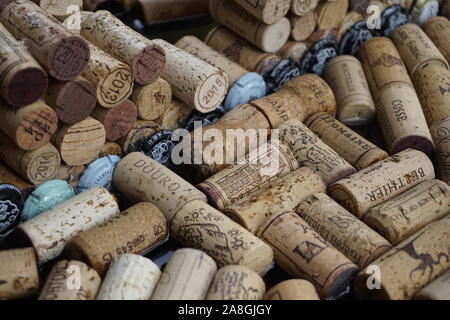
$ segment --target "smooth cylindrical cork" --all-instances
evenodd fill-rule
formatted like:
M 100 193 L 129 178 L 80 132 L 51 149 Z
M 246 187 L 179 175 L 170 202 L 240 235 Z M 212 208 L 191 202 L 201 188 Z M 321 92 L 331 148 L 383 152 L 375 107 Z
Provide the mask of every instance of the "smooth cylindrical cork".
M 33 2 L 25 0 L 19 0 L 11 2 L 4 7 L 0 14 L 0 22 L 19 40 L 23 41 L 32 55 L 46 70 L 50 75 L 61 81 L 69 81 L 74 79 L 81 74 L 89 59 L 90 54 L 88 45 L 84 39 L 78 35 L 73 34 L 67 29 L 55 18 L 43 10 Z
M 105 274 L 111 262 L 119 255 L 128 253 L 137 254 L 142 254 L 166 239 L 168 233 L 166 219 L 159 209 L 154 204 L 141 202 L 135 205 L 115 216 L 107 222 L 80 233 L 67 243 L 65 250 L 65 255 L 71 259 L 84 261 L 97 271 L 102 276 Z
M 370 209 L 364 218 L 364 222 L 370 226 L 395 246 L 431 222 L 438 220 L 450 213 L 450 187 L 445 183 L 439 180 L 428 180 L 404 192 L 399 195 L 384 202 Z
M 153 121 L 137 120 L 133 125 L 131 129 L 128 134 L 116 141 L 122 148 L 124 154 L 128 154 L 135 144 L 143 140 L 152 136 L 157 132 L 161 130 L 160 126 Z
M 392 249 L 392 245 L 385 239 L 345 209 L 324 193 L 318 193 L 310 197 L 297 207 L 296 211 L 298 215 L 312 227 L 319 234 L 354 263 L 362 269 L 389 250 Z
M 328 63 L 325 72 L 325 79 L 333 90 L 335 94 L 337 102 L 337 118 L 346 125 L 357 126 L 369 124 L 375 116 L 376 111 L 374 102 L 361 64 L 357 58 L 347 55 L 343 55 L 334 59 Z
M 112 262 L 104 279 L 101 287 L 95 300 L 149 300 L 152 295 L 161 275 L 159 267 L 149 259 L 138 255 L 126 253 L 119 256 Z
M 363 218 L 369 209 L 407 190 L 424 181 L 434 179 L 435 175 L 433 164 L 429 158 L 422 152 L 412 149 L 408 149 L 402 152 L 385 159 L 357 172 L 349 177 L 345 178 L 329 187 L 329 193 L 331 197 L 359 218 Z
M 135 152 L 128 155 L 121 160 L 115 169 L 113 178 L 114 186 L 130 200 L 137 202 L 142 201 L 146 201 L 151 202 L 159 207 L 166 217 L 169 223 L 174 217 L 183 207 L 188 202 L 195 200 L 206 203 L 206 196 L 200 191 L 167 168 L 143 154 L 138 152 Z
M 282 18 L 277 22 L 269 25 L 262 23 L 239 5 L 233 2 L 226 0 L 210 0 L 210 13 L 217 21 L 226 26 L 265 52 L 276 52 L 282 47 L 289 37 L 290 31 L 290 21 L 286 18 Z
M 137 10 L 140 10 L 143 23 L 147 25 L 158 22 L 167 21 L 186 18 L 203 14 L 208 14 L 208 0 L 134 0 L 137 5 Z M 127 0 L 125 6 L 130 8 L 130 0 Z
M 254 2 L 249 1 L 245 0 L 236 0 L 235 2 L 244 9 L 250 14 L 257 19 L 265 24 L 273 24 L 281 20 L 286 15 L 289 10 L 290 6 L 290 0 L 265 0 Z
M 20 107 L 34 103 L 43 96 L 48 84 L 48 77 L 46 73 L 36 61 L 28 52 L 24 44 L 16 40 L 8 30 L 0 23 L 0 54 L 2 57 L 2 62 L 0 66 L 0 94 L 10 106 Z
M 36 259 L 36 255 L 33 248 L 24 248 L 22 249 L 17 249 L 0 251 L 0 280 L 0 299 L 16 299 L 25 298 L 33 295 L 38 292 L 39 286 L 39 279 L 38 268 Z
M 308 300 L 320 300 L 319 296 L 313 284 L 307 280 L 299 279 L 291 279 L 279 283 L 266 292 L 265 296 L 265 300 L 295 300 L 299 301 Z
M 418 26 L 414 24 L 407 24 L 401 26 L 394 31 L 392 37 L 401 57 L 407 68 L 411 76 L 414 76 L 416 72 L 429 63 L 436 63 L 448 69 L 449 65 L 447 60 L 423 30 Z
M 189 248 L 177 249 L 174 253 L 173 253 L 165 267 L 158 284 L 152 296 L 152 300 L 204 300 L 214 276 L 217 270 L 217 266 L 214 260 L 208 255 L 200 250 Z
M 34 103 L 19 109 L 8 108 L 6 104 L 0 102 L 0 112 L 2 116 L 0 119 L 0 124 L 1 130 L 13 140 L 21 149 L 29 151 L 38 149 L 48 143 L 57 130 L 58 122 L 58 118 L 56 112 L 41 100 L 39 100 Z
M 64 123 L 69 124 L 74 124 L 83 120 L 91 114 L 95 107 L 97 100 L 95 88 L 88 80 L 82 77 L 78 77 L 72 81 L 64 82 L 51 79 L 44 98 L 45 103 L 53 109 L 55 110 L 59 120 Z
M 315 30 L 317 25 L 317 18 L 314 10 L 313 10 L 303 16 L 292 15 L 288 15 L 291 27 L 290 37 L 294 40 L 297 41 L 303 41 L 309 38 Z
M 437 123 L 430 128 L 432 136 L 436 146 L 436 156 L 435 156 L 437 167 L 438 177 L 442 180 L 448 184 L 450 184 L 450 121 L 450 117 Z
M 307 166 L 322 176 L 327 184 L 331 184 L 344 178 L 356 172 L 357 170 L 332 149 L 318 138 L 308 127 L 298 120 L 289 120 L 278 127 L 281 141 L 285 142 L 290 148 L 297 160 L 300 166 Z
M 237 164 L 226 167 L 218 173 L 199 184 L 197 188 L 207 195 L 209 203 L 220 210 L 244 198 L 257 190 L 266 188 L 268 184 L 281 177 L 282 177 L 298 168 L 298 163 L 287 145 L 282 142 L 278 143 L 271 141 L 257 149 L 251 151 L 246 158 L 245 164 Z M 259 152 L 263 150 L 267 152 Z
M 109 155 L 118 155 L 116 156 L 122 157 L 123 155 L 123 151 L 121 147 L 118 143 L 114 142 L 108 141 L 103 146 L 100 152 L 98 157 L 101 158 L 102 158 Z
M 314 10 L 317 6 L 319 2 L 319 0 L 291 0 L 290 9 L 291 12 L 296 15 L 301 16 L 307 15 L 309 13 Z
M 228 77 L 224 71 L 192 55 L 161 39 L 157 39 L 153 41 L 165 50 L 167 62 L 166 66 L 161 74 L 161 78 L 165 80 L 171 85 L 173 94 L 178 98 L 193 108 L 203 113 L 214 111 L 221 103 L 225 97 L 228 87 Z
M 164 68 L 165 64 L 165 53 L 163 49 L 152 41 L 124 24 L 121 21 L 108 11 L 100 10 L 88 16 L 81 24 L 81 35 L 103 50 L 119 60 L 127 64 L 131 69 L 134 80 L 139 84 L 144 85 L 156 81 Z
M 424 288 L 417 293 L 414 297 L 415 300 L 450 300 L 450 270 L 449 270 L 443 274 L 429 284 Z
M 366 299 L 401 300 L 412 299 L 417 292 L 450 268 L 449 248 L 450 242 L 449 232 L 450 228 L 450 217 L 448 214 L 445 218 L 434 222 L 421 229 L 399 244 L 390 251 L 375 261 L 358 275 L 355 279 L 354 288 L 357 296 Z M 374 280 L 373 265 L 378 267 L 375 278 L 380 285 L 380 289 L 368 289 L 368 284 L 372 284 Z
M 161 127 L 164 130 L 174 130 L 183 127 L 187 120 L 189 116 L 193 111 L 190 107 L 180 100 L 174 97 L 173 96 L 171 101 L 163 115 L 156 121 Z
M 300 62 L 302 58 L 308 50 L 310 46 L 307 42 L 303 41 L 302 42 L 298 41 L 292 41 L 290 40 L 286 42 L 286 43 L 276 54 L 281 57 L 286 59 L 290 58 L 298 62 Z
M 447 62 L 450 62 L 450 22 L 447 18 L 440 16 L 429 19 L 422 27 L 425 32 L 442 54 L 446 58 Z
M 71 260 L 61 260 L 53 266 L 40 293 L 39 300 L 94 300 L 100 288 L 101 282 L 102 280 L 95 270 L 91 268 L 87 265 L 79 261 Z
M 32 188 L 32 185 L 28 182 L 26 181 L 18 175 L 9 167 L 4 163 L 0 161 L 0 184 L 9 184 L 14 186 L 22 190 Z
M 262 300 L 266 290 L 265 283 L 259 274 L 249 268 L 237 265 L 230 265 L 220 268 L 215 275 L 212 283 L 207 295 L 206 300 Z
M 311 195 L 321 192 L 326 192 L 326 185 L 322 177 L 311 169 L 307 167 L 302 167 L 281 178 L 275 180 L 260 191 L 255 192 L 241 200 L 229 206 L 222 210 L 225 214 L 254 234 L 256 234 L 260 226 L 273 214 L 281 213 L 288 210 L 292 210 Z
M 328 30 L 337 29 L 344 18 L 348 10 L 349 4 L 349 0 L 336 0 L 334 1 L 321 1 L 318 5 L 315 10 L 317 14 L 317 28 L 320 30 Z
M 198 200 L 194 200 L 184 205 L 175 216 L 170 226 L 171 235 L 184 247 L 190 247 L 202 250 L 211 256 L 215 260 L 219 267 L 235 264 L 245 266 L 257 272 L 262 272 L 269 268 L 273 261 L 273 252 L 269 246 L 248 231 L 216 209 L 210 206 L 206 203 Z M 197 235 L 192 238 L 192 234 Z
M 133 91 L 134 81 L 130 67 L 126 64 L 121 62 L 104 51 L 89 42 L 91 54 L 89 61 L 83 72 L 83 76 L 95 86 L 97 100 L 102 107 L 107 108 L 112 108 L 125 101 L 129 98 Z
M 325 143 L 329 146 L 348 162 L 358 170 L 365 168 L 388 157 L 388 154 L 371 142 L 367 140 L 332 116 L 326 113 L 320 112 L 311 116 L 305 123 L 309 128 L 314 133 Z
M 38 261 L 42 263 L 46 262 L 56 257 L 61 254 L 67 242 L 72 238 L 81 232 L 89 229 L 104 222 L 119 213 L 119 209 L 114 197 L 107 190 L 102 187 L 95 187 L 63 202 L 20 225 L 17 229 L 18 237 L 22 237 L 31 242 L 37 253 Z
M 258 233 L 260 238 L 271 246 L 274 251 L 275 259 L 276 263 L 285 271 L 294 277 L 305 279 L 313 283 L 321 297 L 326 298 L 334 297 L 346 290 L 350 283 L 354 274 L 359 270 L 357 266 L 331 245 L 317 233 L 302 219 L 294 211 L 287 211 L 285 212 L 271 216 L 261 227 Z
M 150 120 L 154 121 L 162 117 L 171 104 L 172 98 L 172 90 L 170 84 L 162 78 L 159 78 L 151 84 L 140 86 L 136 86 L 130 99 L 134 102 L 137 108 L 138 117 L 143 120 Z
M 50 0 L 32 0 L 37 3 L 38 3 L 41 8 L 45 11 L 53 16 L 59 20 L 62 21 L 75 12 L 79 12 L 83 6 L 83 0 L 60 0 L 56 1 Z
M 65 163 L 70 166 L 78 166 L 87 164 L 93 161 L 98 155 L 106 139 L 105 127 L 97 120 L 91 117 L 89 117 L 84 120 L 72 125 L 63 125 L 55 136 L 53 142 L 58 149 Z

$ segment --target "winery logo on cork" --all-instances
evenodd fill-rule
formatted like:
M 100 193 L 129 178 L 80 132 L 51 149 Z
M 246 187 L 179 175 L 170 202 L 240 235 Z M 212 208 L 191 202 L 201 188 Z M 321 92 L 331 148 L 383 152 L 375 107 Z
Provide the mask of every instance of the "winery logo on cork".
M 382 66 L 387 68 L 392 67 L 398 65 L 398 66 L 402 66 L 402 60 L 399 58 L 394 56 L 387 53 L 383 53 L 381 57 L 377 60 L 373 62 L 371 66 L 374 67 Z

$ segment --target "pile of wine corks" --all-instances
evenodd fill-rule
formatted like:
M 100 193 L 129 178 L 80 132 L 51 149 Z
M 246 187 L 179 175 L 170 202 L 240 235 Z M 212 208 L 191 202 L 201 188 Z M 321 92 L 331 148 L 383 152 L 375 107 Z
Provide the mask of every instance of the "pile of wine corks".
M 449 297 L 450 246 L 450 1 L 394 1 L 365 1 L 229 0 L 41 1 L 0 1 L 0 285 L 0 299 L 79 300 L 251 300 L 420 299 L 443 300 Z M 204 39 L 187 32 L 176 41 L 149 38 L 122 22 L 138 17 L 147 25 L 209 14 L 217 23 Z M 249 145 L 246 133 L 258 132 L 259 145 Z M 75 269 L 79 286 L 72 285 Z

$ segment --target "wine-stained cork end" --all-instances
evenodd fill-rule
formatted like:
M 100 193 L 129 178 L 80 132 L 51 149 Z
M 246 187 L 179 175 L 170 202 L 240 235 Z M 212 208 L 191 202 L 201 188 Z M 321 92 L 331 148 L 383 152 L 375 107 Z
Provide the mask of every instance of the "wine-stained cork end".
M 4 98 L 12 107 L 22 107 L 33 103 L 42 97 L 48 85 L 48 76 L 41 68 L 27 68 L 16 73 L 13 77 L 6 89 L 7 94 Z
M 165 52 L 163 48 L 156 44 L 153 44 L 148 46 L 139 54 L 133 59 L 133 76 L 136 82 L 141 85 L 149 84 L 157 80 L 159 76 L 164 68 L 166 61 Z
M 137 119 L 137 110 L 135 105 L 131 100 L 127 100 L 115 107 L 108 112 L 103 123 L 105 127 L 106 133 L 106 138 L 111 141 L 115 141 L 125 136 L 132 128 Z
M 421 151 L 428 155 L 430 157 L 432 157 L 435 151 L 434 145 L 431 139 L 421 136 L 408 136 L 397 142 L 393 147 L 391 153 L 396 154 L 410 148 Z

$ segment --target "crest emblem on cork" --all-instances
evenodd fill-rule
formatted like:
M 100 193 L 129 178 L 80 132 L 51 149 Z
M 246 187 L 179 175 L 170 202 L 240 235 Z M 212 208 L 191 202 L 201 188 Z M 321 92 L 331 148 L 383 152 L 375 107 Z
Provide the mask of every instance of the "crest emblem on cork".
M 402 66 L 402 60 L 397 57 L 394 56 L 386 53 L 383 53 L 381 57 L 377 60 L 373 62 L 372 67 L 382 66 L 385 67 L 391 67 L 397 65 Z

